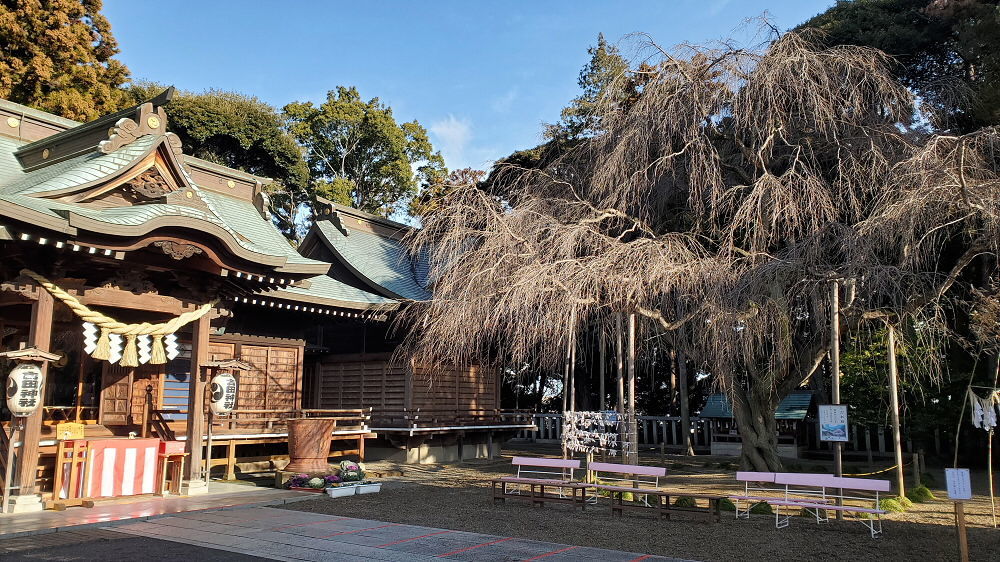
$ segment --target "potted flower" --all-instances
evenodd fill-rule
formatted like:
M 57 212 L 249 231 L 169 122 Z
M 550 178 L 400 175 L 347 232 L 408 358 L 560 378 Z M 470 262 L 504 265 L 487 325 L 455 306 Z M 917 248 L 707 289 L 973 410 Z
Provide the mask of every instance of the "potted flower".
M 363 464 L 350 461 L 342 461 L 340 467 L 340 475 L 345 484 L 357 489 L 358 494 L 374 493 L 380 491 L 381 483 L 374 483 L 365 479 L 365 469 Z
M 376 493 L 380 491 L 381 487 L 381 482 L 374 482 L 366 480 L 359 483 L 355 486 L 358 494 L 363 494 Z
M 302 473 L 290 478 L 285 484 L 285 488 L 293 490 L 321 493 L 325 486 L 324 479 L 310 476 L 309 474 Z
M 365 476 L 364 468 L 362 464 L 351 461 L 342 461 L 339 468 L 340 468 L 339 472 L 340 476 L 344 482 L 353 485 L 364 480 Z
M 329 475 L 324 478 L 326 485 L 325 491 L 330 498 L 354 495 L 355 491 L 355 486 L 345 486 L 340 476 L 336 475 Z

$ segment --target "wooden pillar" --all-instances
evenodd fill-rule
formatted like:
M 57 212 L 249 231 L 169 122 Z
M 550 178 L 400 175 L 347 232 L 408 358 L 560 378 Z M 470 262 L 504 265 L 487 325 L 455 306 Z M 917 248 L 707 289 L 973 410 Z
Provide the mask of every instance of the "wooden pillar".
M 226 480 L 232 481 L 236 479 L 235 471 L 236 457 L 236 440 L 229 440 L 227 444 L 227 455 L 226 476 Z
M 24 419 L 22 442 L 17 463 L 17 477 L 19 488 L 18 495 L 25 496 L 39 493 L 36 480 L 39 461 L 39 445 L 43 418 L 44 392 L 43 387 L 37 410 Z M 52 294 L 39 287 L 37 300 L 32 303 L 30 329 L 28 339 L 28 347 L 33 346 L 43 351 L 50 351 L 54 304 Z M 50 383 L 48 379 L 47 364 L 43 362 L 40 366 L 46 385 Z
M 202 377 L 201 367 L 208 359 L 210 327 L 209 315 L 205 315 L 193 323 L 190 375 L 190 389 L 188 401 L 188 415 L 186 427 L 187 440 L 186 445 L 186 451 L 189 455 L 185 475 L 188 480 L 201 480 L 203 445 L 202 441 L 205 433 L 205 406 L 204 402 L 205 388 L 205 382 Z
M 888 355 L 890 392 L 893 438 L 896 466 L 897 493 L 901 497 L 905 495 L 905 487 L 904 478 L 899 415 L 898 384 L 898 372 L 896 358 L 896 344 L 895 329 L 893 325 L 888 324 Z

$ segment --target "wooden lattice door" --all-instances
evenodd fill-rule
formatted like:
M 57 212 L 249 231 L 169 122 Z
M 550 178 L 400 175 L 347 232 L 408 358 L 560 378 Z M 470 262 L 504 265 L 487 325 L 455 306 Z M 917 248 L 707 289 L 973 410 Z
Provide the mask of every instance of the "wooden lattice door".
M 108 363 L 104 363 L 102 374 L 100 408 L 100 420 L 103 425 L 126 425 L 130 423 L 133 374 L 133 369 L 122 367 Z

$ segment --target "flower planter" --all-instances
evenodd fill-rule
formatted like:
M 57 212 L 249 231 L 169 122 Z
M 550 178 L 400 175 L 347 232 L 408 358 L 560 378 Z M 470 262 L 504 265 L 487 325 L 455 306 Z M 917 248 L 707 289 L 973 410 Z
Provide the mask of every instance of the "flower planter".
M 325 488 L 325 490 L 328 496 L 332 498 L 337 497 L 350 496 L 354 495 L 356 491 L 354 486 L 342 486 L 338 487 Z
M 290 462 L 284 470 L 290 472 L 312 473 L 327 472 L 329 468 L 328 460 L 331 444 L 332 434 L 336 420 L 329 418 L 297 418 L 288 420 L 288 438 Z
M 381 488 L 382 483 L 370 483 L 368 484 L 358 484 L 355 486 L 357 489 L 357 493 L 360 494 L 378 493 Z
M 290 490 L 306 492 L 321 493 L 323 492 L 323 489 L 319 489 L 308 487 L 289 487 Z

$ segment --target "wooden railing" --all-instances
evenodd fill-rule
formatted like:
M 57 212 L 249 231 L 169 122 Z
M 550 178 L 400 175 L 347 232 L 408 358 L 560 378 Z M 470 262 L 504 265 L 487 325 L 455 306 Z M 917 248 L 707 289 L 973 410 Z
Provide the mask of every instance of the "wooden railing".
M 55 424 L 65 422 L 74 422 L 97 421 L 98 406 L 43 406 L 43 423 L 50 424 Z
M 683 447 L 681 436 L 681 418 L 674 416 L 638 416 L 637 427 L 639 445 L 643 447 L 657 447 L 662 446 L 673 449 Z M 536 428 L 532 430 L 523 430 L 516 435 L 515 439 L 543 443 L 561 443 L 563 415 L 559 413 L 540 413 L 528 414 L 524 412 L 513 414 L 504 414 L 505 419 L 520 419 L 526 415 L 530 415 Z M 693 417 L 690 420 L 692 446 L 696 449 L 707 451 L 710 446 L 712 430 L 709 420 Z
M 225 417 L 217 417 L 215 421 L 216 425 L 232 431 L 243 428 L 255 428 L 270 431 L 286 431 L 288 418 L 319 417 L 335 419 L 335 431 L 360 431 L 367 430 L 369 421 L 371 417 L 371 408 L 366 409 L 301 409 L 289 410 L 267 409 L 235 409 Z
M 373 424 L 377 427 L 397 427 L 418 428 L 441 427 L 456 427 L 490 425 L 506 425 L 514 423 L 531 423 L 531 413 L 510 412 L 497 409 L 486 409 L 456 410 L 452 408 L 415 408 L 392 411 L 388 410 L 378 410 L 373 413 Z

